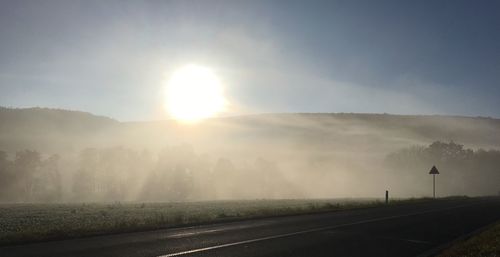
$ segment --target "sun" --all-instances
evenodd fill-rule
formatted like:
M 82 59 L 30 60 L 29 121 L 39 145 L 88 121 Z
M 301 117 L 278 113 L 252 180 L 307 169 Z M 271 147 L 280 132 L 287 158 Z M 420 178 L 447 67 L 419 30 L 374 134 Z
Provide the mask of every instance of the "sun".
M 223 88 L 219 79 L 216 75 L 210 68 L 197 65 L 191 64 L 180 68 L 172 73 L 166 84 L 165 91 L 165 110 L 175 119 L 186 122 L 195 122 L 212 117 L 224 110 L 227 102 L 224 96 Z

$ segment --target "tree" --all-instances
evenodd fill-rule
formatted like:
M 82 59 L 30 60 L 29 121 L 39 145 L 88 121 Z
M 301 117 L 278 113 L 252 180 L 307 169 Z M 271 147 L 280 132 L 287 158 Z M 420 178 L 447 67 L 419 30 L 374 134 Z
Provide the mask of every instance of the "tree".
M 40 174 L 39 176 L 38 172 L 40 167 L 41 161 L 40 153 L 36 151 L 32 150 L 25 150 L 16 153 L 14 164 L 15 176 L 21 188 L 22 192 L 21 194 L 25 201 L 29 201 L 33 199 L 33 195 L 35 187 L 39 179 Z
M 46 159 L 41 162 L 40 169 L 40 175 L 39 182 L 35 191 L 37 198 L 43 201 L 57 201 L 61 200 L 62 194 L 62 190 L 61 179 L 59 171 L 59 163 L 60 157 L 56 154 L 50 156 Z
M 500 187 L 499 180 L 500 182 L 500 152 L 495 150 L 486 151 L 481 149 L 474 151 L 452 141 L 448 143 L 436 141 L 426 147 L 415 146 L 398 151 L 389 155 L 386 160 L 389 167 L 391 167 L 395 176 L 399 176 L 398 181 L 402 184 L 417 185 L 431 166 L 436 165 L 442 174 L 441 178 L 446 174 L 447 181 L 440 187 L 448 194 L 469 194 L 476 195 L 496 193 Z
M 463 145 L 455 143 L 456 142 L 450 141 L 449 143 L 445 143 L 440 141 L 434 141 L 426 150 L 433 159 L 437 161 L 444 162 L 453 162 L 462 161 L 466 160 L 472 156 L 473 152 L 471 149 L 464 149 Z
M 14 182 L 14 177 L 12 171 L 12 161 L 9 160 L 8 157 L 7 153 L 4 151 L 0 151 L 0 200 L 3 201 L 8 201 L 12 200 L 12 196 L 14 195 L 12 191 L 12 186 Z
M 96 173 L 98 168 L 98 164 L 99 154 L 97 149 L 93 148 L 87 148 L 80 152 L 79 157 L 79 161 L 78 168 L 74 176 L 72 189 L 75 199 L 82 200 L 86 200 L 93 199 L 98 190 L 97 185 Z
M 163 200 L 176 201 L 181 201 L 189 199 L 193 193 L 194 187 L 193 170 L 196 157 L 192 147 L 189 145 L 185 144 L 164 149 L 159 156 L 155 174 L 155 176 L 161 183 L 156 183 L 153 187 L 154 190 L 161 191 L 160 195 Z
M 213 184 L 215 188 L 217 198 L 234 198 L 237 193 L 242 188 L 238 188 L 237 182 L 237 171 L 235 166 L 231 160 L 224 158 L 220 158 L 216 163 L 213 169 Z

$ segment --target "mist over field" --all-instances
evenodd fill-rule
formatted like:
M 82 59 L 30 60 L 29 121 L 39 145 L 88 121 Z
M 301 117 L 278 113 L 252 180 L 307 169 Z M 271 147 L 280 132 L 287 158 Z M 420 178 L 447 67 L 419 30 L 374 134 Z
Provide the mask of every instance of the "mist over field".
M 0 0 L 0 257 L 42 256 L 216 256 L 220 257 L 295 256 L 434 256 L 454 242 L 466 239 L 500 221 L 500 1 L 473 1 L 459 0 L 423 1 L 268 0 L 263 1 L 227 0 Z M 492 249 L 500 240 L 500 234 L 490 234 L 488 244 L 472 243 L 475 253 L 500 256 L 500 249 Z
M 441 173 L 437 178 L 437 196 L 458 195 L 492 195 L 500 191 L 500 151 L 500 120 L 490 118 L 442 116 L 417 116 L 378 114 L 268 114 L 215 118 L 195 124 L 185 124 L 173 121 L 125 122 L 81 112 L 40 108 L 20 109 L 0 108 L 0 198 L 1 202 L 138 201 L 189 201 L 235 199 L 329 198 L 346 197 L 382 197 L 386 189 L 394 197 L 419 197 L 432 195 L 432 176 L 427 173 L 434 164 Z

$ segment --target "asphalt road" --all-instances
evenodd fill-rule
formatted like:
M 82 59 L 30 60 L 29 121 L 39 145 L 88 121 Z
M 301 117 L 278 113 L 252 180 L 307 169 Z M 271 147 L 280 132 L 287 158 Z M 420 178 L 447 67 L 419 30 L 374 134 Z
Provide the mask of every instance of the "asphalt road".
M 473 232 L 500 219 L 500 198 L 468 199 L 431 201 L 423 203 L 409 204 L 317 214 L 268 218 L 191 227 L 114 235 L 5 247 L 0 248 L 0 257 L 15 256 L 160 256 L 164 257 L 175 256 L 215 256 L 219 257 L 230 256 L 305 256 L 309 257 L 320 256 L 393 256 L 397 257 L 412 256 L 427 256 L 436 249 L 458 238 Z

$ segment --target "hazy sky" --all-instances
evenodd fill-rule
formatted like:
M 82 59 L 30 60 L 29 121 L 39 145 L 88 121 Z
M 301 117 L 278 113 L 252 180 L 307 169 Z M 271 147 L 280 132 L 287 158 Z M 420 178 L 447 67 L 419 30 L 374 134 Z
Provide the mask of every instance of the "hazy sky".
M 87 111 L 123 120 L 164 119 L 162 88 L 168 73 L 185 64 L 195 63 L 213 68 L 223 82 L 230 105 L 228 114 L 263 112 L 377 112 L 419 114 L 450 114 L 500 117 L 500 1 L 459 1 L 455 0 L 401 1 L 187 1 L 0 1 L 0 105 L 14 107 L 43 106 Z

